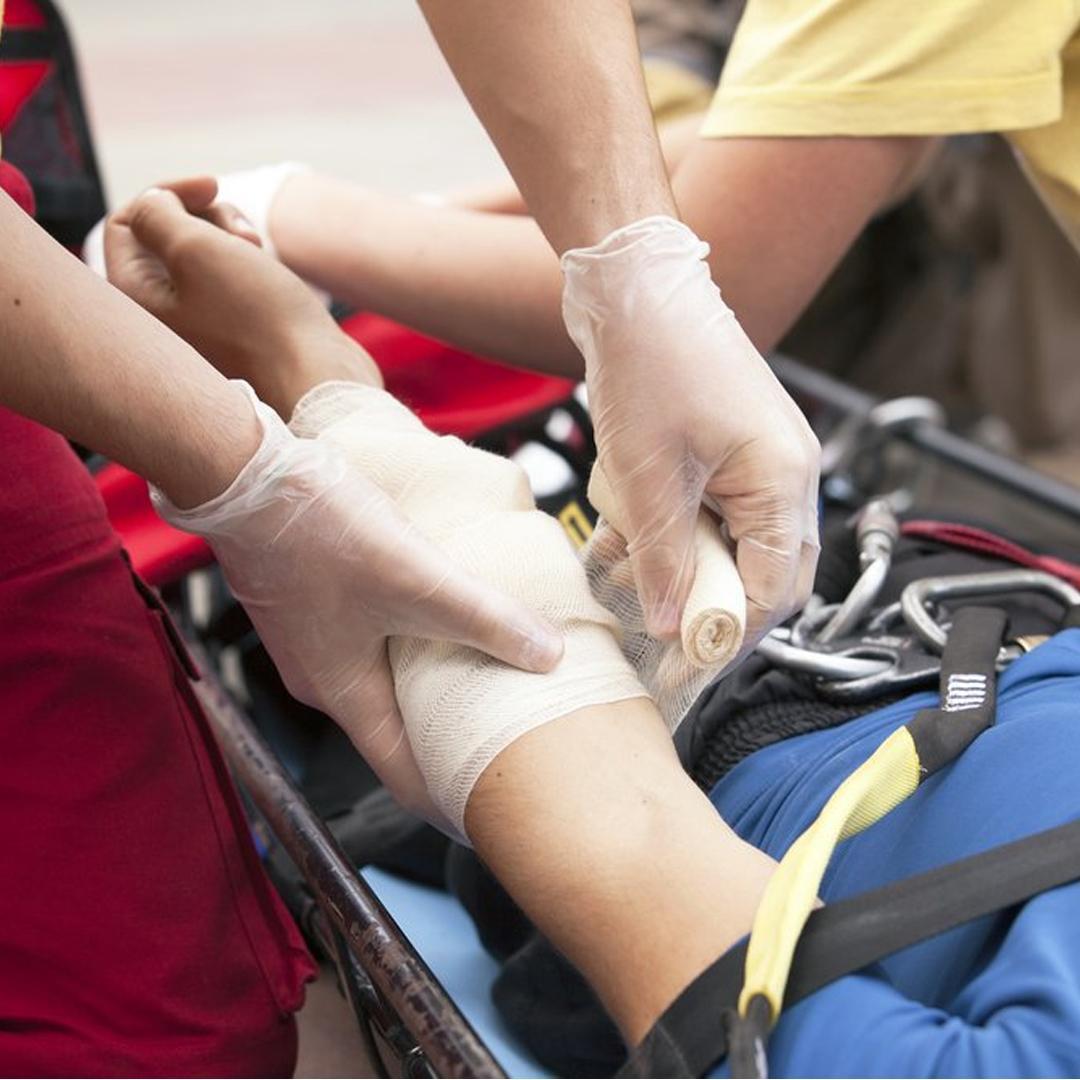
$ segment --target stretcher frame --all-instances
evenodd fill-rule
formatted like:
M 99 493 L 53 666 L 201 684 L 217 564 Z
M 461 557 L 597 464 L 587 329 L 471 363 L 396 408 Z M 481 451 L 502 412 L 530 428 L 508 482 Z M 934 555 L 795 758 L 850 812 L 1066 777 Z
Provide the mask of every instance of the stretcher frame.
M 319 819 L 251 719 L 221 685 L 197 642 L 188 642 L 204 673 L 195 686 L 222 748 L 245 792 L 303 875 L 317 905 L 311 927 L 335 965 L 344 992 L 356 1016 L 372 1060 L 386 1075 L 497 1078 L 506 1075 L 493 1055 Z M 924 457 L 981 480 L 1061 519 L 1071 528 L 1080 528 L 1080 490 L 929 423 L 916 423 L 889 433 L 875 444 L 879 453 L 888 441 L 900 441 Z M 787 357 L 777 356 L 771 362 L 782 382 L 818 425 L 868 418 L 878 399 Z

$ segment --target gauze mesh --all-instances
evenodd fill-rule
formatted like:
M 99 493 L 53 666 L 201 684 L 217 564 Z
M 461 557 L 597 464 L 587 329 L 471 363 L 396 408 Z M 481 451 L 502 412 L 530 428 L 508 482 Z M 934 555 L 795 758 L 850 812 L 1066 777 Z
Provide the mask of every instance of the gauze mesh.
M 675 730 L 702 689 L 731 661 L 741 642 L 746 604 L 737 572 L 714 520 L 703 512 L 697 535 L 697 574 L 684 617 L 681 640 L 663 643 L 647 635 L 622 536 L 603 520 L 579 559 L 557 521 L 537 510 L 523 470 L 511 461 L 428 431 L 408 409 L 380 389 L 333 381 L 312 389 L 296 407 L 290 425 L 295 435 L 331 440 L 396 503 L 413 524 L 463 568 L 530 605 L 565 635 L 565 655 L 555 671 L 542 675 L 523 672 L 465 646 L 410 637 L 392 638 L 389 653 L 398 699 L 413 752 L 436 804 L 463 836 L 465 804 L 479 776 L 500 751 L 531 729 L 584 707 L 649 695 L 655 700 L 670 730 Z M 616 521 L 619 510 L 595 484 L 590 489 Z
M 290 426 L 297 435 L 331 440 L 394 501 L 411 522 L 462 567 L 528 604 L 558 627 L 565 636 L 565 654 L 555 671 L 544 675 L 522 672 L 466 646 L 411 637 L 392 638 L 389 653 L 398 700 L 412 749 L 435 803 L 463 836 L 466 800 L 480 775 L 500 751 L 531 729 L 584 707 L 645 696 L 646 691 L 618 647 L 616 619 L 593 599 L 578 557 L 557 521 L 536 510 L 523 470 L 511 461 L 428 431 L 414 415 L 383 391 L 350 383 L 326 383 L 312 390 L 296 407 Z
M 602 606 L 615 615 L 621 629 L 621 648 L 673 733 L 699 695 L 736 658 L 743 641 L 746 617 L 746 599 L 740 576 L 715 516 L 702 507 L 695 527 L 695 575 L 684 610 L 678 639 L 663 642 L 646 632 L 642 606 L 634 582 L 629 554 L 618 526 L 623 520 L 622 508 L 598 465 L 590 478 L 588 497 L 602 518 L 582 554 L 590 589 Z

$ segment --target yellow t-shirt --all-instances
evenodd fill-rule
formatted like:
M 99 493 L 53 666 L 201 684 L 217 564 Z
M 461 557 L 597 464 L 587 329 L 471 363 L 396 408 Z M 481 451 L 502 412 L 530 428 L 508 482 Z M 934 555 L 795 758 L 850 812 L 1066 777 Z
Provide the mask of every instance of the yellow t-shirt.
M 701 132 L 705 137 L 925 135 L 1002 132 L 1021 153 L 1030 173 L 1064 228 L 1080 247 L 1080 0 L 749 0 Z

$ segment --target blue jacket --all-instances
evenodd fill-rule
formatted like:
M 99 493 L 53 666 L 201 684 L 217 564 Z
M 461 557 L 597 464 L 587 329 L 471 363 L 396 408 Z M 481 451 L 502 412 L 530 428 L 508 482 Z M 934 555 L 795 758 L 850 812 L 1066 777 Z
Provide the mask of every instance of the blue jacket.
M 838 981 L 784 1012 L 768 1043 L 771 1076 L 1080 1076 L 1080 886 L 1079 882 L 1035 897 L 1019 908 L 982 919 L 896 954 L 872 969 Z M 996 722 L 958 760 L 927 780 L 905 804 L 836 851 L 822 886 L 824 901 L 835 901 L 1080 817 L 1080 630 L 1067 630 L 1013 664 L 1001 678 Z M 815 817 L 830 794 L 894 729 L 937 700 L 935 694 L 922 694 L 832 729 L 794 738 L 754 753 L 719 783 L 710 797 L 722 816 L 747 840 L 778 858 Z

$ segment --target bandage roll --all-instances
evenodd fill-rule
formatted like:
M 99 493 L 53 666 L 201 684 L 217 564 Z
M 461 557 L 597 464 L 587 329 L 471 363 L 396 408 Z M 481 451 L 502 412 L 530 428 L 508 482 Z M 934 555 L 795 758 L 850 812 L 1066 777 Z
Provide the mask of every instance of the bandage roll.
M 290 425 L 296 435 L 329 440 L 386 493 L 418 530 L 435 542 L 458 565 L 529 605 L 561 630 L 565 643 L 564 657 L 553 672 L 541 675 L 520 671 L 465 646 L 412 637 L 393 637 L 388 651 L 409 742 L 434 801 L 462 836 L 467 799 L 480 775 L 500 752 L 531 729 L 585 707 L 645 696 L 646 691 L 619 646 L 616 618 L 595 600 L 576 554 L 557 521 L 537 511 L 523 471 L 511 461 L 430 432 L 403 406 L 381 390 L 348 383 L 326 383 L 310 392 L 298 405 Z
M 603 519 L 583 555 L 591 589 L 602 605 L 614 614 L 622 630 L 622 650 L 657 703 L 671 731 L 677 727 L 701 692 L 737 657 L 743 641 L 746 619 L 746 599 L 740 576 L 717 519 L 705 507 L 700 510 L 695 529 L 695 577 L 687 599 L 677 641 L 661 641 L 648 634 L 625 543 L 618 524 L 626 519 L 602 470 L 596 466 L 589 481 L 589 498 Z

